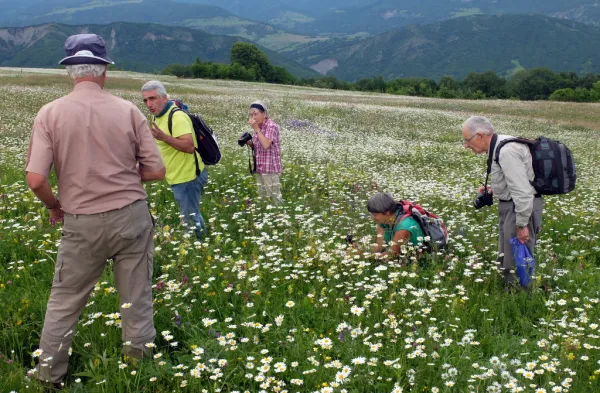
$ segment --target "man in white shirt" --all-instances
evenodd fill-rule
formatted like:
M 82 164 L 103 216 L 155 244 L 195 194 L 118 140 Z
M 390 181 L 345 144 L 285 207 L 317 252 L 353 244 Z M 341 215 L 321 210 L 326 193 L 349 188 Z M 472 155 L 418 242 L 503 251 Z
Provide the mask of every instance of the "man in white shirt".
M 535 177 L 532 165 L 532 158 L 528 146 L 518 143 L 509 143 L 504 145 L 500 151 L 498 162 L 493 159 L 488 160 L 491 164 L 489 193 L 499 200 L 499 255 L 498 259 L 502 267 L 506 284 L 510 284 L 515 280 L 512 272 L 514 268 L 513 254 L 509 240 L 516 236 L 522 244 L 526 244 L 532 256 L 533 255 L 536 238 L 541 226 L 543 207 L 543 201 L 531 183 Z M 462 130 L 464 147 L 469 149 L 478 154 L 488 154 L 488 157 L 495 157 L 496 149 L 500 142 L 513 136 L 495 134 L 492 123 L 486 117 L 472 116 L 464 122 Z M 484 188 L 480 187 L 479 192 L 483 192 Z

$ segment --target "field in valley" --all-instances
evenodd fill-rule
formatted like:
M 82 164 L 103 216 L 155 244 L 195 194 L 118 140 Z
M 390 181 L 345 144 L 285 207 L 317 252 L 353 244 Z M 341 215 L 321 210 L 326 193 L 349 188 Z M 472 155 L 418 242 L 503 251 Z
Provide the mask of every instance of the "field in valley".
M 209 183 L 202 199 L 202 211 L 211 235 L 201 244 L 182 231 L 172 193 L 164 182 L 146 185 L 152 211 L 157 219 L 154 270 L 156 340 L 153 359 L 137 362 L 121 357 L 120 305 L 110 264 L 92 294 L 75 333 L 66 391 L 77 392 L 473 392 L 592 393 L 600 389 L 600 105 L 540 102 L 442 100 L 222 81 L 182 80 L 160 76 L 171 95 L 181 99 L 213 125 L 224 155 L 222 163 L 209 169 Z M 42 387 L 24 375 L 33 367 L 53 275 L 60 228 L 49 226 L 45 207 L 33 197 L 24 180 L 24 160 L 34 117 L 42 105 L 71 91 L 71 81 L 59 70 L 0 69 L 0 348 L 0 392 L 39 392 Z M 485 156 L 476 156 L 462 147 L 461 124 L 470 114 L 488 115 L 500 133 L 532 137 L 543 135 L 565 142 L 577 158 L 578 188 L 568 195 L 545 198 L 544 222 L 536 251 L 537 265 L 532 290 L 507 293 L 496 267 L 497 205 L 476 211 L 471 204 L 485 176 Z M 366 199 L 378 189 L 417 202 L 444 218 L 451 235 L 449 250 L 418 259 L 409 257 L 389 262 L 348 254 L 344 238 L 349 232 L 365 246 L 375 241 L 375 228 L 366 210 Z M 248 105 L 256 99 L 265 100 L 281 130 L 284 172 L 282 178 L 284 204 L 277 208 L 257 199 L 255 181 L 248 172 L 248 152 L 236 140 L 247 127 Z M 139 89 L 151 75 L 110 72 L 107 89 L 142 106 Z

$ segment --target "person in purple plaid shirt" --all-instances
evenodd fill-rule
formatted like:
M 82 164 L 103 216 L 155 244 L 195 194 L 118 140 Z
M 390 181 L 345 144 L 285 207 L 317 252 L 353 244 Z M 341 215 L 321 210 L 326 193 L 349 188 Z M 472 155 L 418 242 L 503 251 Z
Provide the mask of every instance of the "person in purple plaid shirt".
M 256 162 L 256 176 L 258 188 L 258 193 L 260 197 L 270 198 L 279 205 L 282 201 L 280 182 L 280 177 L 282 170 L 280 147 L 280 131 L 279 127 L 268 115 L 268 111 L 266 105 L 260 101 L 256 101 L 250 105 L 250 114 L 249 123 L 254 131 L 252 139 L 246 143 L 252 146 L 255 152 Z

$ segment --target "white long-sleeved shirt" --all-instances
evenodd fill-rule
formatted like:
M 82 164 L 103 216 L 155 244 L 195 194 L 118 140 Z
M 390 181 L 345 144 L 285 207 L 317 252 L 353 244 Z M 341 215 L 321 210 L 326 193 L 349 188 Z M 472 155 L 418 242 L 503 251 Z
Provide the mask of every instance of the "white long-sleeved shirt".
M 499 160 L 499 166 L 494 160 L 492 164 L 490 176 L 490 183 L 495 197 L 501 200 L 513 200 L 515 207 L 517 226 L 527 226 L 533 207 L 533 202 L 536 192 L 535 188 L 530 183 L 535 177 L 532 165 L 532 159 L 531 154 L 527 145 L 514 142 L 504 145 L 500 151 Z M 496 146 L 494 150 L 494 158 L 497 147 L 502 140 L 509 139 L 514 137 L 507 135 L 498 135 Z

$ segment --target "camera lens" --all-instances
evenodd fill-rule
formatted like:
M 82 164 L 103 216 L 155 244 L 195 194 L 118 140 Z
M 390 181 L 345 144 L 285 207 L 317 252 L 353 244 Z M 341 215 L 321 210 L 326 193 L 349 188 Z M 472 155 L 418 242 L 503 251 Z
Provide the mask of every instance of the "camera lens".
M 252 135 L 250 133 L 246 132 L 241 135 L 241 136 L 238 140 L 238 145 L 241 147 L 243 147 L 247 142 L 248 141 L 252 139 Z
M 478 194 L 473 203 L 473 204 L 476 209 L 479 209 L 485 206 L 491 206 L 493 203 L 493 199 L 492 195 L 486 192 L 483 192 Z
M 482 201 L 481 200 L 481 196 L 479 195 L 474 199 L 473 204 L 475 208 L 475 209 L 479 209 L 483 207 Z

